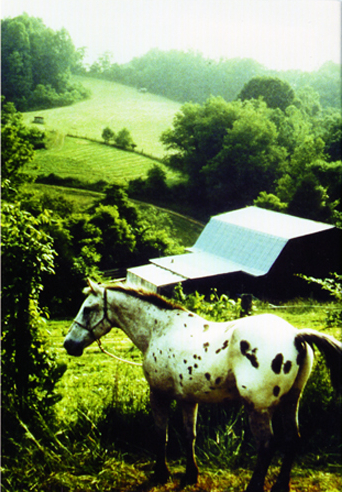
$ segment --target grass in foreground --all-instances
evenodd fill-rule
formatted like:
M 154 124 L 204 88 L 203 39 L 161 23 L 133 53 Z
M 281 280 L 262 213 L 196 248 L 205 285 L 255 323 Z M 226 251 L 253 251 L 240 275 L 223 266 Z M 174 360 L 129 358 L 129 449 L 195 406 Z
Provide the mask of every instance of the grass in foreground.
M 152 475 L 154 456 L 154 428 L 148 401 L 148 386 L 143 376 L 141 368 L 120 364 L 100 353 L 95 345 L 88 348 L 82 358 L 69 357 L 61 345 L 70 324 L 70 320 L 47 322 L 51 345 L 61 362 L 67 363 L 68 368 L 58 386 L 62 399 L 55 405 L 55 420 L 49 425 L 45 425 L 44 433 L 35 436 L 27 427 L 21 441 L 12 443 L 14 452 L 11 458 L 3 456 L 3 492 L 29 491 L 82 492 L 94 491 L 161 492 L 182 490 L 181 481 L 185 468 L 181 415 L 177 408 L 173 407 L 170 425 L 169 462 L 173 479 L 164 485 L 153 484 Z M 251 475 L 255 458 L 254 444 L 250 438 L 243 411 L 236 409 L 228 413 L 217 406 L 205 407 L 200 408 L 197 453 L 201 472 L 198 486 L 185 487 L 185 492 L 208 492 L 221 491 L 240 492 L 245 489 Z M 292 473 L 291 492 L 334 492 L 342 488 L 341 467 L 336 449 L 332 449 L 331 432 L 323 429 L 330 422 L 318 422 L 305 401 L 304 395 L 301 419 L 305 449 L 298 457 Z M 325 329 L 325 309 L 298 307 L 276 313 L 297 325 Z M 140 361 L 140 354 L 120 330 L 113 329 L 103 342 L 106 349 L 126 358 Z M 331 403 L 324 400 L 328 389 L 315 388 L 318 373 L 314 373 L 308 386 L 309 394 L 318 396 L 320 405 L 319 412 L 326 411 Z M 276 459 L 269 473 L 265 490 L 269 492 L 279 470 L 279 463 Z M 337 327 L 326 332 L 339 336 Z M 258 312 L 268 310 L 264 304 Z

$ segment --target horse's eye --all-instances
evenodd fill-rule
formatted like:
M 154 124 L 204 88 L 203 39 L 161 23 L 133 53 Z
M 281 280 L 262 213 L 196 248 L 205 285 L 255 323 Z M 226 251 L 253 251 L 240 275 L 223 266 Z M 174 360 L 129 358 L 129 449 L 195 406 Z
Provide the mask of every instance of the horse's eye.
M 89 316 L 91 312 L 91 308 L 89 307 L 84 307 L 83 312 L 84 316 L 88 317 Z

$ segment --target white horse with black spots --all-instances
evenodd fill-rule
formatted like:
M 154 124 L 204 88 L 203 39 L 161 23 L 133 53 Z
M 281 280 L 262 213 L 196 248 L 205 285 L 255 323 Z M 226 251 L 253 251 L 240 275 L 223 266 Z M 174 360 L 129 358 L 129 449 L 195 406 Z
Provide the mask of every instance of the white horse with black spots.
M 166 462 L 166 447 L 168 432 L 168 419 L 170 403 L 175 398 L 182 407 L 187 446 L 186 483 L 193 484 L 198 480 L 198 469 L 195 458 L 196 418 L 199 403 L 214 403 L 238 400 L 245 405 L 248 414 L 250 427 L 257 443 L 258 455 L 254 472 L 246 491 L 251 492 L 262 492 L 267 471 L 275 450 L 275 442 L 272 428 L 272 419 L 276 410 L 280 411 L 287 446 L 279 476 L 271 492 L 289 491 L 290 472 L 299 438 L 297 414 L 300 396 L 311 372 L 313 360 L 312 344 L 316 345 L 325 356 L 331 372 L 332 383 L 338 387 L 341 366 L 342 344 L 331 336 L 309 329 L 297 329 L 279 317 L 267 314 L 244 318 L 230 322 L 210 322 L 155 294 L 131 288 L 122 284 L 112 286 L 98 285 L 89 280 L 88 296 L 82 305 L 64 341 L 64 346 L 70 355 L 80 356 L 85 348 L 115 327 L 122 329 L 143 354 L 143 370 L 150 387 L 150 400 L 158 436 L 158 444 L 155 474 L 158 481 L 165 482 L 170 475 Z

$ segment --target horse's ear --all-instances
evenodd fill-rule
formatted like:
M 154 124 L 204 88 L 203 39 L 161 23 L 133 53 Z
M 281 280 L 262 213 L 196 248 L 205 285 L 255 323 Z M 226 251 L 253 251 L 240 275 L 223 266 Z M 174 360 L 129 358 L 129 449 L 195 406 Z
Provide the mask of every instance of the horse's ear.
M 88 278 L 87 281 L 92 293 L 97 294 L 101 294 L 102 292 L 100 288 L 97 283 L 93 282 L 92 280 Z

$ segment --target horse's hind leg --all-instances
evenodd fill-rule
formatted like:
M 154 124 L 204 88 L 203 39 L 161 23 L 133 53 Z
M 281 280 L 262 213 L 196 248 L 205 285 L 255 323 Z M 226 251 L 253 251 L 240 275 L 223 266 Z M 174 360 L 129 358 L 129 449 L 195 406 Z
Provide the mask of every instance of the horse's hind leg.
M 276 482 L 272 488 L 272 492 L 288 492 L 290 489 L 289 483 L 291 470 L 300 439 L 297 416 L 300 390 L 293 388 L 286 396 L 283 400 L 279 409 L 281 416 L 283 427 L 284 436 L 283 437 L 285 445 L 285 452 L 280 472 Z
M 196 463 L 195 454 L 196 428 L 197 416 L 198 404 L 194 403 L 182 402 L 183 420 L 186 436 L 186 446 L 187 460 L 185 480 L 186 484 L 196 484 L 198 477 L 198 468 Z
M 271 413 L 266 411 L 264 412 L 258 412 L 256 411 L 248 405 L 246 408 L 249 416 L 249 424 L 254 437 L 256 440 L 258 452 L 256 465 L 250 482 L 245 492 L 263 492 L 264 488 L 264 483 L 266 474 L 275 450 L 275 445 L 271 421 L 272 417 Z
M 156 427 L 157 435 L 157 442 L 155 472 L 155 478 L 157 482 L 164 483 L 168 480 L 170 473 L 166 463 L 166 447 L 168 440 L 168 423 L 169 417 L 170 399 L 160 392 L 152 391 L 151 389 L 150 396 L 150 401 Z

